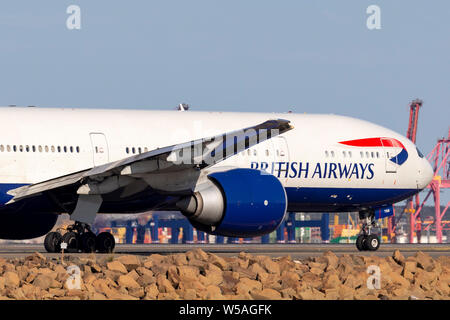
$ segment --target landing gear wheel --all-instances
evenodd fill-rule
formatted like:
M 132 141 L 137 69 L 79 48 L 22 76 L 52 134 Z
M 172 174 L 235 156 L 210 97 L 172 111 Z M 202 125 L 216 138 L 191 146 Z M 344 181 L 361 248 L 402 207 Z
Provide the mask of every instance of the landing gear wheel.
M 79 248 L 79 237 L 77 233 L 73 232 L 66 232 L 63 236 L 61 241 L 67 244 L 67 252 L 72 253 L 77 253 Z
M 47 252 L 52 253 L 57 253 L 61 251 L 61 249 L 60 245 L 62 241 L 62 237 L 60 233 L 56 232 L 51 232 L 46 235 L 44 242 L 44 246 Z
M 80 243 L 82 251 L 86 253 L 90 253 L 95 252 L 96 248 L 96 237 L 94 233 L 92 232 L 86 232 L 80 236 Z
M 366 250 L 365 247 L 365 242 L 367 241 L 366 236 L 362 235 L 359 235 L 357 238 L 356 242 L 356 246 L 359 251 L 363 251 Z
M 372 235 L 368 235 L 366 240 L 365 243 L 365 247 L 370 251 L 375 251 L 379 248 L 380 244 L 380 240 L 378 236 L 374 234 L 370 234 Z
M 102 232 L 97 236 L 96 241 L 96 249 L 101 253 L 111 253 L 113 250 L 115 246 L 115 240 L 113 236 L 108 232 Z

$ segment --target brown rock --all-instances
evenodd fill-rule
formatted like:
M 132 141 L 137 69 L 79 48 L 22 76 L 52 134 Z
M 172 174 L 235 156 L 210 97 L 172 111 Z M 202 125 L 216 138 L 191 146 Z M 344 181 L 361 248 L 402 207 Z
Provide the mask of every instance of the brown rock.
M 185 300 L 192 300 L 197 299 L 197 295 L 195 290 L 193 289 L 187 289 L 179 292 L 177 292 L 180 297 Z
M 322 287 L 322 279 L 317 275 L 310 272 L 307 272 L 301 276 L 301 280 L 304 282 L 308 283 L 311 286 L 317 289 Z
M 33 285 L 43 290 L 47 290 L 52 285 L 53 281 L 53 280 L 49 275 L 45 274 L 40 274 L 38 275 L 37 275 L 33 282 Z
M 175 291 L 173 292 L 163 293 L 159 293 L 157 299 L 160 300 L 178 300 L 180 299 L 178 295 L 177 295 Z
M 417 266 L 420 268 L 424 269 L 426 271 L 432 271 L 434 267 L 434 262 L 432 258 L 427 254 L 420 251 L 416 253 L 415 257 L 417 262 Z
M 170 281 L 163 275 L 159 274 L 156 278 L 156 284 L 157 282 L 159 292 L 163 293 L 174 292 L 175 290 Z
M 5 272 L 3 276 L 5 280 L 5 286 L 9 288 L 14 288 L 18 287 L 20 283 L 20 279 L 16 272 L 8 271 L 6 272 Z
M 91 272 L 96 273 L 101 273 L 102 271 L 102 269 L 98 264 L 94 263 L 91 266 Z
M 138 282 L 141 286 L 145 287 L 151 284 L 156 283 L 156 278 L 147 274 L 145 274 L 141 276 L 135 281 Z
M 117 258 L 117 260 L 129 271 L 133 270 L 137 268 L 141 265 L 141 262 L 138 256 L 134 255 L 124 255 Z
M 339 297 L 339 292 L 338 287 L 334 287 L 336 288 L 331 288 L 323 290 L 325 291 L 325 299 L 328 300 L 338 300 L 340 296 Z
M 394 284 L 398 284 L 402 286 L 409 287 L 410 283 L 409 281 L 400 275 L 394 272 L 391 272 L 391 273 L 387 275 L 388 279 L 389 282 L 389 280 Z M 382 280 L 381 280 L 383 283 L 383 274 L 381 277 Z
M 207 283 L 209 283 L 211 285 L 217 286 L 221 284 L 223 281 L 223 276 L 221 271 L 213 270 L 206 270 L 205 275 L 206 280 L 207 278 Z
M 6 279 L 4 277 L 0 277 L 0 297 L 1 295 L 1 291 L 5 289 L 6 283 Z
M 253 290 L 255 289 L 262 290 L 262 285 L 260 282 L 246 278 L 243 278 L 239 280 L 235 287 L 235 291 L 237 294 L 241 294 L 248 293 Z
M 280 293 L 278 291 L 271 289 L 265 289 L 261 290 L 252 290 L 250 293 L 253 299 L 258 300 L 279 300 L 282 298 Z
M 297 293 L 300 299 L 305 300 L 321 300 L 325 299 L 325 294 L 312 287 L 309 286 L 305 287 L 301 286 L 297 291 Z
M 137 272 L 140 276 L 145 275 L 149 275 L 147 276 L 153 277 L 154 275 L 152 271 L 144 267 L 138 267 L 136 270 Z
M 129 294 L 132 296 L 140 299 L 144 297 L 145 295 L 145 291 L 143 287 L 138 287 L 140 288 L 133 288 L 129 290 Z
M 191 266 L 178 266 L 177 268 L 180 280 L 181 281 L 196 281 L 198 277 L 199 273 L 199 269 Z
M 66 290 L 63 289 L 51 288 L 47 291 L 49 291 L 49 293 L 55 296 L 64 296 L 66 294 Z
M 209 262 L 217 266 L 222 270 L 227 270 L 228 264 L 224 259 L 214 254 L 210 254 Z
M 126 268 L 120 261 L 116 260 L 115 261 L 109 262 L 107 264 L 107 269 L 111 271 L 123 273 L 121 274 L 127 274 L 128 272 Z
M 119 275 L 118 283 L 119 285 L 128 289 L 135 289 L 140 288 L 140 286 L 131 276 L 127 275 L 121 275 L 120 277 Z
M 15 272 L 16 270 L 15 265 L 10 263 L 6 263 L 3 267 L 3 271 L 6 272 Z
M 210 285 L 208 286 L 207 286 L 205 291 L 201 293 L 203 299 L 210 300 L 219 300 L 223 299 L 223 296 L 221 290 L 218 286 Z
M 364 278 L 360 276 L 356 276 L 353 274 L 349 274 L 343 283 L 344 285 L 353 289 L 355 289 L 366 285 L 365 278 Z
M 287 299 L 293 299 L 298 297 L 295 289 L 291 287 L 286 288 L 281 290 L 280 291 L 282 298 Z
M 267 258 L 261 261 L 261 266 L 265 268 L 267 271 L 267 272 L 279 275 L 280 273 L 280 268 L 278 265 L 278 264 L 268 257 Z
M 400 265 L 403 265 L 405 261 L 405 257 L 403 256 L 399 250 L 395 250 L 393 254 L 393 258 L 396 263 Z
M 156 284 L 152 284 L 148 286 L 144 290 L 146 294 L 144 299 L 151 300 L 155 300 L 157 297 L 159 293 L 159 292 L 158 288 Z
M 353 300 L 354 298 L 354 289 L 351 288 L 345 285 L 341 285 L 338 290 L 339 294 L 339 299 L 342 300 Z
M 323 256 L 325 259 L 327 263 L 327 268 L 331 268 L 336 269 L 338 265 L 338 257 L 333 253 L 334 252 L 328 251 L 324 253 Z
M 333 289 L 339 288 L 339 287 L 341 284 L 341 282 L 338 276 L 335 272 L 328 272 L 325 276 L 323 282 L 323 288 L 326 289 Z
M 208 254 L 202 250 L 200 249 L 195 249 L 191 251 L 190 251 L 193 255 L 194 258 L 203 261 L 208 261 Z
M 283 272 L 280 278 L 281 280 L 281 286 L 283 289 L 286 288 L 295 288 L 298 284 L 300 280 L 300 278 L 298 274 L 294 272 L 288 271 L 283 271 Z
M 257 273 L 256 273 L 249 269 L 243 268 L 237 265 L 233 265 L 235 266 L 232 266 L 232 271 L 233 271 L 238 273 L 240 278 L 244 278 L 245 277 L 254 280 L 257 278 Z
M 89 294 L 89 299 L 92 300 L 107 300 L 106 296 L 100 293 L 95 292 L 90 295 Z
M 188 263 L 186 256 L 186 254 L 178 254 L 174 255 L 174 264 L 178 266 L 187 265 Z
M 94 274 L 90 273 L 92 274 L 88 274 L 83 277 L 83 280 L 85 284 L 92 284 L 97 278 Z
M 417 271 L 417 263 L 414 261 L 410 261 L 406 260 L 404 265 L 403 272 L 407 272 L 414 273 Z

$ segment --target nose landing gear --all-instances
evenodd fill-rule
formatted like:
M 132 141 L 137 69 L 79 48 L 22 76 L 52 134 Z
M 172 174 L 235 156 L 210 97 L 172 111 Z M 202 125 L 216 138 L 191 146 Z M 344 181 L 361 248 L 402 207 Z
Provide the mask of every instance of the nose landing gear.
M 75 253 L 81 252 L 90 253 L 98 251 L 100 253 L 111 253 L 115 246 L 115 239 L 109 232 L 103 232 L 96 236 L 91 230 L 89 225 L 81 222 L 75 222 L 75 224 L 68 227 L 67 232 L 62 235 L 60 231 L 48 233 L 44 241 L 44 245 L 47 252 L 52 253 L 61 252 L 61 242 L 67 243 L 67 247 L 66 252 Z
M 359 217 L 362 222 L 362 226 L 360 234 L 356 241 L 356 246 L 359 251 L 375 251 L 379 248 L 380 244 L 380 240 L 378 236 L 372 232 L 372 229 L 377 227 L 375 220 L 375 215 L 374 210 L 364 210 L 359 213 Z

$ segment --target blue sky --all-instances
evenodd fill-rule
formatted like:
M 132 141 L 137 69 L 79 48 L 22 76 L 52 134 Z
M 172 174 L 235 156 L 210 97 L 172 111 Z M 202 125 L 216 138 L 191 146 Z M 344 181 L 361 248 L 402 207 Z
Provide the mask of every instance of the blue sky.
M 0 105 L 31 105 L 52 107 L 172 109 L 180 102 L 188 103 L 196 110 L 250 111 L 314 113 L 335 113 L 365 119 L 405 134 L 409 115 L 408 104 L 415 97 L 425 101 L 419 120 L 418 146 L 426 155 L 433 147 L 437 138 L 447 134 L 450 123 L 450 25 L 448 21 L 450 2 L 444 1 L 322 1 L 277 0 L 215 1 L 209 0 L 173 1 L 7 1 L 0 2 Z M 369 30 L 366 26 L 366 8 L 373 3 L 381 8 L 381 30 Z M 81 30 L 66 29 L 67 7 L 73 3 L 81 8 Z

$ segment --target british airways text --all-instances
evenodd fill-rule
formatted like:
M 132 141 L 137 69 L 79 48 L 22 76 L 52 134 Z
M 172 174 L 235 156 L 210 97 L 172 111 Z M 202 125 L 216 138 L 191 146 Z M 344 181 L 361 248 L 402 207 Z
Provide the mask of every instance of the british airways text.
M 251 168 L 266 171 L 280 178 L 302 178 L 337 179 L 348 179 L 352 178 L 361 179 L 373 179 L 374 175 L 373 166 L 374 168 L 374 163 L 348 163 L 344 164 L 340 163 L 321 163 L 311 164 L 308 162 L 251 162 Z

